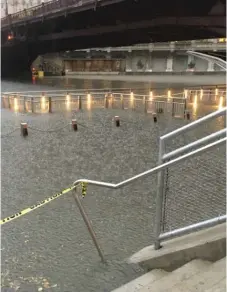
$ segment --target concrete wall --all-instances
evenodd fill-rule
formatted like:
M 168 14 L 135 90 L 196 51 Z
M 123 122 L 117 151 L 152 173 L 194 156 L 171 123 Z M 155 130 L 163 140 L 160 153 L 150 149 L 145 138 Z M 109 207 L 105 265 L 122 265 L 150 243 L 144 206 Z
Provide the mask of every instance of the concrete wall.
M 64 61 L 65 57 L 58 54 L 50 54 L 43 57 L 43 60 L 49 63 L 54 64 L 52 65 L 59 68 L 65 64 L 67 71 L 84 72 L 94 72 L 96 67 L 97 67 L 97 72 L 109 72 L 116 71 L 116 67 L 118 72 L 151 72 L 155 73 L 164 72 L 171 72 L 180 73 L 190 71 L 200 72 L 204 72 L 223 71 L 221 68 L 214 64 L 205 60 L 191 56 L 189 56 L 185 53 L 180 52 L 160 51 L 151 52 L 145 51 L 133 51 L 125 54 L 125 58 L 121 58 L 116 61 L 113 54 L 113 59 L 111 59 L 111 54 L 108 54 L 108 59 L 106 54 L 104 51 L 101 59 L 93 56 L 91 59 L 88 54 L 86 59 L 80 57 L 68 58 Z M 96 63 L 103 63 L 103 65 L 97 66 L 89 66 L 91 67 L 81 65 L 83 69 L 79 70 L 76 65 L 76 63 L 87 63 L 91 64 Z M 33 64 L 33 67 L 37 67 L 42 60 L 42 58 L 38 57 Z M 113 63 L 118 62 L 120 64 L 117 68 Z
M 188 64 L 191 62 L 194 63 L 194 71 L 199 72 L 216 71 L 220 71 L 220 68 L 217 66 L 210 66 L 208 61 L 197 58 L 194 58 L 182 53 L 160 52 L 150 52 L 152 53 L 147 52 L 141 53 L 142 52 L 135 53 L 137 52 L 132 52 L 127 55 L 126 60 L 126 72 L 168 72 L 185 72 L 189 70 Z

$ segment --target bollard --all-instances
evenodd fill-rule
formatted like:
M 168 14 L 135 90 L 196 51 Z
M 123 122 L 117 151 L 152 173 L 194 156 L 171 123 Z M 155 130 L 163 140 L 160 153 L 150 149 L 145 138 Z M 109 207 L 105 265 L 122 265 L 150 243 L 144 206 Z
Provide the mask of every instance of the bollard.
M 120 120 L 119 116 L 116 116 L 114 117 L 115 121 L 116 127 L 120 127 Z
M 154 123 L 157 123 L 157 117 L 156 113 L 153 113 L 153 119 Z
M 189 111 L 185 111 L 185 115 L 187 120 L 190 120 L 190 112 Z
M 82 97 L 80 96 L 78 96 L 78 106 L 79 110 L 82 110 Z
M 28 132 L 27 123 L 21 123 L 21 135 L 24 137 L 28 136 Z
M 72 121 L 72 127 L 74 131 L 77 131 L 78 129 L 77 121 L 78 120 L 74 119 Z
M 52 113 L 52 98 L 50 97 L 48 98 L 49 104 L 49 113 Z

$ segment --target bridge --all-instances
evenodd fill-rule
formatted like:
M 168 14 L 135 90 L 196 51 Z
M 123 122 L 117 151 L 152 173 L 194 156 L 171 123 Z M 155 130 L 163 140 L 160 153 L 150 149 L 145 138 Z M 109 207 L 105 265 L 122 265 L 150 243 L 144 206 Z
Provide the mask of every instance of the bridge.
M 225 36 L 226 20 L 225 0 L 207 0 L 199 7 L 196 0 L 187 0 L 183 2 L 178 0 L 166 1 L 134 0 L 54 0 L 38 6 L 7 16 L 1 20 L 1 28 L 2 72 L 2 76 L 5 77 L 14 75 L 18 76 L 23 71 L 29 70 L 32 62 L 38 55 L 53 52 L 98 47 L 128 46 L 139 43 L 161 42 L 175 40 L 185 40 L 207 38 L 216 38 Z

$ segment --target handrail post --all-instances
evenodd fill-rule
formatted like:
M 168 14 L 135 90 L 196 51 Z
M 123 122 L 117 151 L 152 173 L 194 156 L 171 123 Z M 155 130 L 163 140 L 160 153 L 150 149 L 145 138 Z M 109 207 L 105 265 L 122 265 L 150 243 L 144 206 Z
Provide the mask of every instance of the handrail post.
M 164 193 L 164 178 L 165 170 L 162 170 L 158 172 L 157 186 L 156 201 L 155 223 L 154 232 L 155 241 L 154 244 L 156 250 L 161 248 L 160 243 L 159 236 L 161 232 L 162 216 L 163 195 Z M 165 153 L 165 143 L 163 139 L 160 139 L 159 142 L 159 154 L 158 165 L 161 165 L 163 162 L 163 156 Z
M 74 194 L 72 194 L 74 199 L 75 200 L 82 217 L 86 225 L 92 239 L 100 257 L 102 262 L 105 263 L 105 259 L 101 248 L 97 240 L 96 235 L 90 220 L 89 219 L 85 211 L 85 209 L 77 193 L 77 192 L 76 188 Z

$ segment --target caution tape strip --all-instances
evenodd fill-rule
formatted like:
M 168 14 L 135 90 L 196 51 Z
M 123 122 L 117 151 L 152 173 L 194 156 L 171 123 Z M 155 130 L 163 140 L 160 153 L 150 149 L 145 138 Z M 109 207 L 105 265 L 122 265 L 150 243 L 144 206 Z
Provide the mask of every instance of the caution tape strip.
M 81 184 L 82 188 L 82 197 L 84 198 L 86 196 L 87 190 L 87 184 L 82 182 Z
M 76 188 L 76 186 L 72 186 L 68 188 L 59 193 L 56 194 L 34 205 L 23 210 L 9 217 L 3 218 L 5 219 L 0 220 L 0 225 L 3 225 L 7 223 L 12 221 L 13 220 L 21 217 L 35 210 L 36 209 L 41 207 L 47 204 L 65 194 Z

